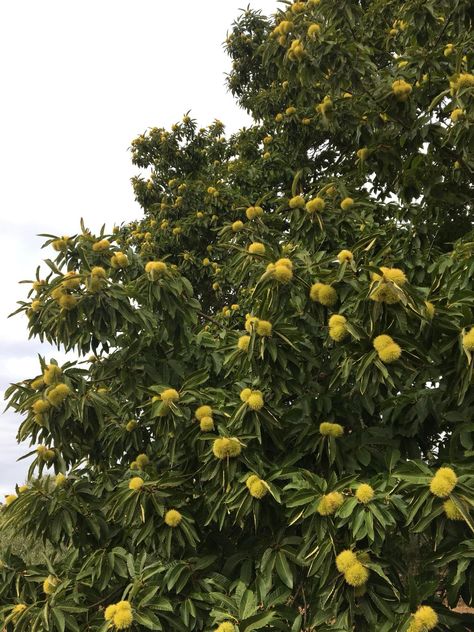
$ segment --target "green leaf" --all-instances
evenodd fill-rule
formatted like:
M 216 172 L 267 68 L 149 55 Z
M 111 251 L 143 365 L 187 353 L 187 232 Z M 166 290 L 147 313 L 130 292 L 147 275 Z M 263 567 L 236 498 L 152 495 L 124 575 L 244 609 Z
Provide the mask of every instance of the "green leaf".
M 258 614 L 251 618 L 244 621 L 240 623 L 241 632 L 250 632 L 253 630 L 261 629 L 273 621 L 277 613 L 273 612 L 266 612 Z
M 278 575 L 283 583 L 290 588 L 294 587 L 293 586 L 293 575 L 290 567 L 286 557 L 280 550 L 276 556 L 276 560 L 275 567 Z
M 255 595 L 253 592 L 247 589 L 243 594 L 239 606 L 239 618 L 242 620 L 247 618 L 254 614 L 257 608 L 257 603 Z

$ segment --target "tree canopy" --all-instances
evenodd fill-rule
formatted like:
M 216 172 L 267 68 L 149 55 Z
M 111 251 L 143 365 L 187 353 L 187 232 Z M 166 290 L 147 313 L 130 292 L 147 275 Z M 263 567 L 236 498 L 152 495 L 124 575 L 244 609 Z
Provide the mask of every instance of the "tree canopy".
M 474 238 L 472 212 L 474 65 L 474 6 L 467 0 L 309 0 L 283 3 L 272 18 L 244 9 L 227 36 L 226 48 L 232 62 L 226 85 L 254 123 L 228 137 L 220 120 L 200 129 L 189 114 L 169 130 L 152 127 L 131 143 L 132 160 L 143 172 L 131 181 L 144 217 L 93 235 L 84 224 L 74 236 L 45 235 L 48 257 L 17 311 L 27 316 L 30 335 L 72 353 L 78 359 L 59 366 L 55 359 L 39 358 L 38 373 L 9 388 L 9 404 L 21 417 L 17 438 L 34 457 L 27 484 L 11 491 L 0 513 L 0 527 L 48 545 L 44 561 L 33 562 L 8 549 L 0 564 L 0 613 L 8 631 L 153 630 L 239 632 L 278 630 L 293 632 L 465 632 L 473 629 L 474 616 L 453 611 L 459 602 L 474 603 L 474 481 L 473 470 Z

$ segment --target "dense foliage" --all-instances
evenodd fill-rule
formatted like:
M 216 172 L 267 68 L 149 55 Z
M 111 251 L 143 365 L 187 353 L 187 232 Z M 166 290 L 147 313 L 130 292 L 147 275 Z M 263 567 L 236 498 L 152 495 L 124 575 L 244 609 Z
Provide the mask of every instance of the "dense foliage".
M 1 564 L 0 603 L 7 631 L 153 630 L 247 632 L 251 630 L 409 632 L 473 630 L 474 616 L 452 612 L 460 600 L 471 605 L 474 599 L 473 476 L 474 233 L 472 224 L 474 99 L 473 4 L 467 0 L 311 0 L 283 4 L 272 19 L 247 9 L 235 23 L 225 45 L 233 62 L 227 85 L 255 123 L 228 138 L 219 120 L 203 130 L 187 115 L 169 131 L 152 128 L 132 142 L 132 161 L 144 171 L 132 184 L 145 215 L 140 220 L 94 236 L 84 225 L 76 236 L 45 236 L 55 258 L 46 260 L 48 274 L 38 275 L 19 310 L 27 315 L 30 334 L 76 354 L 79 360 L 61 365 L 42 359 L 37 374 L 9 388 L 9 403 L 22 417 L 17 439 L 32 444 L 31 483 L 9 495 L 1 512 L 1 526 L 52 545 L 54 552 L 34 564 L 7 550 Z

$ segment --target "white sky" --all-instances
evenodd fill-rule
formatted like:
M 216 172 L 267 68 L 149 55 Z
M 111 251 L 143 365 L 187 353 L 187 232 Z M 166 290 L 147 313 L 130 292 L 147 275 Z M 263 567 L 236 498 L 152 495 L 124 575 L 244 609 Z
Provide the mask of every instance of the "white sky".
M 27 339 L 26 320 L 19 316 L 6 321 L 6 315 L 15 309 L 15 302 L 25 296 L 25 286 L 17 285 L 20 279 L 31 279 L 43 255 L 37 233 L 70 234 L 78 232 L 80 216 L 94 230 L 140 216 L 140 210 L 133 198 L 130 178 L 136 172 L 127 150 L 132 140 L 150 126 L 168 127 L 189 110 L 202 126 L 219 117 L 231 132 L 250 121 L 236 105 L 223 84 L 230 65 L 221 45 L 240 9 L 249 5 L 269 15 L 277 9 L 277 0 L 183 0 L 176 2 L 157 0 L 5 0 L 0 3 L 0 45 L 2 98 L 0 124 L 0 250 L 2 257 L 0 308 L 0 389 L 38 373 L 37 352 L 52 356 L 49 348 Z M 27 464 L 15 460 L 29 449 L 27 445 L 17 446 L 15 436 L 21 418 L 8 412 L 0 417 L 0 499 L 25 479 Z

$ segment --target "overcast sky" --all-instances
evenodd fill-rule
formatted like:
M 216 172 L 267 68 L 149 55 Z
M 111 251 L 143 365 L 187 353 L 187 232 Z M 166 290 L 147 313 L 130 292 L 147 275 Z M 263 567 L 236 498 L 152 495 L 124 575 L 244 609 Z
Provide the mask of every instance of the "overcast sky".
M 228 28 L 249 0 L 182 0 L 178 3 L 159 0 L 5 0 L 0 3 L 0 43 L 2 102 L 0 125 L 0 251 L 2 258 L 0 305 L 0 388 L 38 374 L 37 353 L 62 357 L 44 345 L 28 340 L 25 317 L 5 318 L 25 294 L 25 286 L 18 285 L 19 279 L 33 279 L 35 269 L 45 255 L 38 233 L 71 234 L 78 232 L 81 216 L 92 230 L 138 217 L 141 212 L 133 197 L 130 179 L 135 172 L 128 150 L 131 140 L 151 126 L 168 127 L 189 110 L 201 127 L 219 117 L 230 132 L 250 122 L 226 91 L 223 80 L 231 65 L 222 47 Z M 9 412 L 0 416 L 0 499 L 25 479 L 27 464 L 15 460 L 29 450 L 27 444 L 17 446 L 15 436 L 21 418 Z M 269 14 L 276 12 L 277 0 L 250 0 L 250 6 Z

